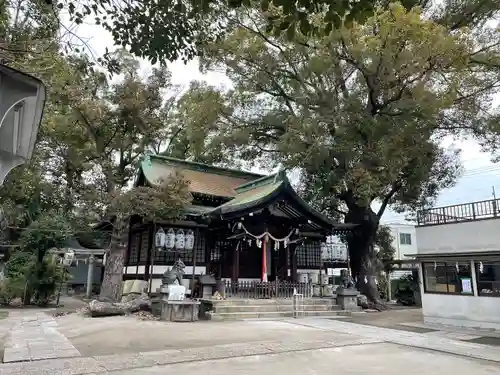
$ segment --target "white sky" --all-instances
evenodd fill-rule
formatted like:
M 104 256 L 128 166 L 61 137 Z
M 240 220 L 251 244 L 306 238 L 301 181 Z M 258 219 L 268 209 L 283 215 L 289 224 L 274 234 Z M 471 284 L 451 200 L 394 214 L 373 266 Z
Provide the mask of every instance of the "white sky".
M 500 164 L 492 164 L 490 155 L 483 153 L 477 143 L 469 139 L 464 139 L 459 142 L 448 140 L 443 145 L 447 147 L 451 146 L 462 150 L 462 159 L 465 169 L 464 176 L 457 182 L 456 186 L 441 193 L 437 205 L 449 205 L 489 199 L 493 196 L 492 187 L 496 188 L 498 196 L 500 196 Z M 199 70 L 197 62 L 193 61 L 187 64 L 180 62 L 170 63 L 169 67 L 172 73 L 172 83 L 187 87 L 192 80 L 202 80 L 212 85 L 227 87 L 231 85 L 229 78 L 220 72 L 211 72 L 203 75 Z M 114 50 L 113 41 L 111 35 L 100 27 L 95 25 L 83 24 L 78 27 L 78 35 L 86 38 L 95 55 L 99 56 L 103 54 L 106 47 L 110 50 Z M 389 210 L 384 214 L 383 222 L 404 222 L 405 215 L 396 213 Z M 145 72 L 152 67 L 144 59 L 141 63 L 141 67 Z M 254 168 L 253 172 L 260 172 Z

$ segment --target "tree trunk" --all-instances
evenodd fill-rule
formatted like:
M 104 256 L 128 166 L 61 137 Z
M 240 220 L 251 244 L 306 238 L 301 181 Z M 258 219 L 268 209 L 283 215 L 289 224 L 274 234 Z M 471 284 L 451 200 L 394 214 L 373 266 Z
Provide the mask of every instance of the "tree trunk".
M 378 259 L 376 253 L 374 245 L 377 231 L 379 224 L 379 219 L 370 207 L 362 207 L 354 205 L 350 205 L 349 210 L 346 216 L 346 223 L 359 224 L 348 237 L 348 246 L 352 276 L 356 279 L 358 288 L 362 294 L 366 295 L 369 301 L 375 304 L 384 304 L 381 300 L 376 281 Z
M 107 254 L 103 280 L 102 282 L 99 299 L 104 301 L 119 302 L 121 297 L 123 274 L 127 249 L 127 228 L 128 230 L 127 220 L 117 217 L 113 228 L 110 249 Z

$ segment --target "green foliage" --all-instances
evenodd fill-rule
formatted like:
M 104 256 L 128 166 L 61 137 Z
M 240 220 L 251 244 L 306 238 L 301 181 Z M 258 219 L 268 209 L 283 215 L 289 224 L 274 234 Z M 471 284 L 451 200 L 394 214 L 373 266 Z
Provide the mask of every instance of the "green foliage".
M 120 3 L 111 2 L 106 0 L 89 0 L 77 1 L 67 0 L 58 3 L 58 7 L 68 9 L 72 19 L 78 24 L 91 17 L 112 34 L 115 44 L 125 46 L 137 56 L 149 59 L 152 63 L 182 59 L 189 60 L 203 52 L 201 48 L 204 43 L 221 38 L 231 29 L 223 16 L 236 10 L 251 14 L 255 9 L 265 14 L 265 28 L 272 35 L 281 35 L 292 40 L 298 32 L 307 37 L 314 37 L 327 35 L 333 30 L 339 29 L 343 23 L 364 22 L 371 17 L 378 6 L 388 6 L 389 0 L 348 0 L 342 1 L 320 0 L 264 0 L 260 1 L 240 0 L 187 0 L 147 1 Z M 493 2 L 476 0 L 444 1 L 444 5 L 435 9 L 433 16 L 438 22 L 447 24 L 455 29 L 472 24 L 478 24 L 493 16 L 497 10 Z M 433 3 L 428 0 L 402 0 L 401 4 L 407 9 L 417 6 L 429 9 Z M 115 61 L 109 53 L 106 57 L 109 63 Z M 273 13 L 272 9 L 281 9 L 279 14 Z M 113 62 L 110 67 L 117 67 Z
M 373 11 L 375 0 L 351 0 L 333 2 L 329 0 L 266 0 L 262 1 L 236 0 L 187 0 L 147 1 L 119 3 L 102 0 L 79 1 L 64 1 L 57 5 L 61 8 L 67 7 L 75 23 L 82 23 L 89 16 L 95 18 L 97 24 L 101 25 L 113 35 L 115 44 L 129 47 L 131 52 L 140 57 L 148 58 L 153 64 L 164 60 L 191 59 L 200 53 L 200 46 L 205 42 L 223 36 L 227 28 L 227 24 L 220 20 L 220 14 L 229 9 L 246 9 L 252 6 L 265 12 L 274 7 L 280 7 L 283 11 L 281 18 L 270 14 L 267 20 L 268 27 L 276 33 L 284 33 L 291 36 L 296 27 L 308 34 L 326 33 L 340 24 L 344 15 L 349 20 L 364 21 Z M 319 28 L 312 21 L 317 14 L 324 18 L 324 27 Z
M 377 286 L 380 297 L 383 300 L 387 300 L 388 294 L 388 283 L 387 276 L 385 275 L 378 275 L 377 278 Z
M 22 298 L 24 294 L 25 286 L 25 282 L 20 278 L 6 278 L 0 282 L 0 305 L 10 305 L 15 299 Z
M 122 217 L 128 217 L 132 215 L 137 215 L 143 218 L 147 221 L 155 221 L 159 219 L 166 219 L 179 217 L 182 213 L 186 204 L 191 201 L 191 195 L 188 190 L 188 182 L 184 180 L 181 176 L 174 176 L 168 180 L 161 182 L 158 186 L 152 187 L 144 186 L 136 187 L 123 193 L 119 193 L 113 197 L 110 206 L 110 211 Z
M 407 11 L 399 4 L 391 4 L 388 9 L 381 8 L 363 24 L 344 24 L 327 36 L 308 39 L 298 31 L 293 41 L 269 34 L 265 28 L 265 16 L 257 13 L 228 15 L 228 20 L 234 27 L 230 35 L 209 47 L 204 61 L 207 68 L 224 66 L 236 89 L 226 99 L 233 105 L 233 126 L 228 125 L 224 131 L 231 134 L 228 141 L 236 147 L 246 148 L 248 160 L 264 154 L 269 161 L 304 170 L 304 190 L 317 192 L 317 197 L 327 197 L 334 208 L 343 211 L 356 207 L 369 207 L 375 199 L 383 203 L 377 217 L 382 215 L 388 204 L 399 210 L 414 210 L 423 205 L 431 204 L 441 189 L 451 186 L 461 171 L 457 152 L 440 147 L 441 136 L 452 133 L 449 119 L 453 118 L 462 132 L 484 136 L 488 125 L 497 116 L 479 115 L 477 102 L 486 100 L 498 90 L 496 69 L 483 67 L 478 71 L 471 63 L 474 45 L 480 45 L 492 55 L 499 56 L 498 46 L 485 43 L 481 32 L 471 33 L 464 29 L 452 31 L 428 18 L 417 8 Z M 498 34 L 496 29 L 486 28 L 485 35 Z
M 279 165 L 300 170 L 303 195 L 318 208 L 357 226 L 347 239 L 354 274 L 375 276 L 377 262 L 374 247 L 380 219 L 389 205 L 393 210 L 414 212 L 419 208 L 433 204 L 440 190 L 453 185 L 461 170 L 459 151 L 441 147 L 444 136 L 472 136 L 491 146 L 498 143 L 498 115 L 495 110 L 483 111 L 484 107 L 499 90 L 500 44 L 487 41 L 500 39 L 500 31 L 478 7 L 469 7 L 469 17 L 460 17 L 453 2 L 444 2 L 443 7 L 424 9 L 418 7 L 407 9 L 406 4 L 381 2 L 363 23 L 343 21 L 327 34 L 311 35 L 297 28 L 291 36 L 277 35 L 266 27 L 269 13 L 282 18 L 282 9 L 270 8 L 266 14 L 256 11 L 227 12 L 226 22 L 232 29 L 225 37 L 207 46 L 202 61 L 205 68 L 223 68 L 232 80 L 234 89 L 227 94 L 226 101 L 231 107 L 230 116 L 222 114 L 227 142 L 241 156 L 250 161 L 264 160 L 263 165 L 270 168 Z M 444 16 L 455 14 L 469 26 L 457 28 Z M 490 14 L 498 14 L 500 5 L 490 3 Z M 320 16 L 312 20 L 320 28 L 327 26 Z
M 17 279 L 21 279 L 25 277 L 28 268 L 31 267 L 31 263 L 36 259 L 35 254 L 17 250 L 10 255 L 9 259 L 6 263 L 5 268 L 5 272 L 8 278 Z
M 398 286 L 395 293 L 395 297 L 398 303 L 405 306 L 412 306 L 416 304 L 415 296 L 415 292 L 417 292 L 419 287 L 418 280 L 411 275 L 407 275 L 400 278 L 399 281 Z
M 6 263 L 6 271 L 7 279 L 1 290 L 0 296 L 6 304 L 13 299 L 28 297 L 27 304 L 31 301 L 36 304 L 42 306 L 46 305 L 53 296 L 60 281 L 67 281 L 68 274 L 61 265 L 52 263 L 52 257 L 46 253 L 50 249 L 63 247 L 67 240 L 74 234 L 74 230 L 70 223 L 69 219 L 62 215 L 52 212 L 45 212 L 36 220 L 31 223 L 22 233 L 19 239 L 17 248 L 12 253 Z
M 32 298 L 33 303 L 39 306 L 46 306 L 52 299 L 55 295 L 60 284 L 66 282 L 69 278 L 68 270 L 60 264 L 53 263 L 49 257 L 41 263 L 37 262 L 33 267 L 28 270 L 28 289 Z
M 53 248 L 59 248 L 63 247 L 65 243 L 73 234 L 73 229 L 70 224 L 68 218 L 62 215 L 49 211 L 40 216 L 37 220 L 33 222 L 23 231 L 19 240 L 19 244 L 23 252 L 31 254 L 35 254 L 40 261 L 44 256 L 47 251 Z
M 60 283 L 66 282 L 69 278 L 69 273 L 62 265 L 52 262 L 52 256 L 46 256 L 42 262 L 39 262 L 36 255 L 19 251 L 14 253 L 6 264 L 6 271 L 7 277 L 3 284 L 0 284 L 0 298 L 3 299 L 3 303 L 7 304 L 16 298 L 29 298 L 23 303 L 28 303 L 32 302 L 37 305 L 44 306 L 48 304 L 54 296 Z
M 381 269 L 387 274 L 392 271 L 393 267 L 393 263 L 396 250 L 393 245 L 393 237 L 389 227 L 384 225 L 379 225 L 375 241 L 376 251 L 377 249 L 377 257 L 381 265 Z

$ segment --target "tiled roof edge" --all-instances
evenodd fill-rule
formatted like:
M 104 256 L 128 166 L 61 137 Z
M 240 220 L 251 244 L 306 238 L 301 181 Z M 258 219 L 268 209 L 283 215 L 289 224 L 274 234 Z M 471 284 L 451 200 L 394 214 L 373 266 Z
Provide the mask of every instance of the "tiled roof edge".
M 234 189 L 237 194 L 240 194 L 253 189 L 266 185 L 275 183 L 279 181 L 288 182 L 288 180 L 284 171 L 280 171 L 275 174 L 267 176 L 262 177 L 256 180 L 245 183 L 238 186 Z
M 185 160 L 156 154 L 150 154 L 145 156 L 144 161 L 154 159 L 158 159 L 170 164 L 181 165 L 194 170 L 204 169 L 205 172 L 210 173 L 227 175 L 235 177 L 241 177 L 254 178 L 259 179 L 266 176 L 261 174 L 228 168 L 214 166 L 202 163 L 190 161 Z

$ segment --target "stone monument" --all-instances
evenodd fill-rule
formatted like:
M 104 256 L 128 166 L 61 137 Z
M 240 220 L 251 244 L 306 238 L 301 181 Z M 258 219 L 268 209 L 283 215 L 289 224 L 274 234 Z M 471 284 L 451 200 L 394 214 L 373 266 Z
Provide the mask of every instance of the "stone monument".
M 346 310 L 350 311 L 358 309 L 357 297 L 359 293 L 356 289 L 353 281 L 346 269 L 341 270 L 341 285 L 336 289 L 337 297 L 337 302 L 340 306 L 342 310 Z
M 182 260 L 178 259 L 174 264 L 171 269 L 165 272 L 162 279 L 161 293 L 162 297 L 161 302 L 161 320 L 182 322 L 189 321 L 194 321 L 198 320 L 199 308 L 200 302 L 185 299 L 186 288 L 182 284 L 182 280 L 184 273 L 185 266 Z

